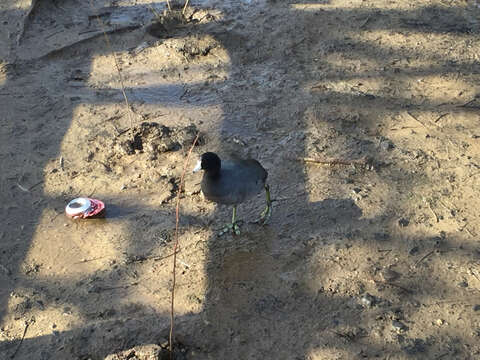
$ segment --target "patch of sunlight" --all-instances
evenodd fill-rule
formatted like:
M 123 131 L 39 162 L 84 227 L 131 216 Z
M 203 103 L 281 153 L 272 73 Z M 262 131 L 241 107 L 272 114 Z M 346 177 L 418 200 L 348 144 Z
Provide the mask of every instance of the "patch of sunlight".
M 176 84 L 211 82 L 221 82 L 227 79 L 231 64 L 231 60 L 227 52 L 215 38 L 207 35 L 198 43 L 208 54 L 195 56 L 190 65 L 187 61 L 184 48 L 190 46 L 187 39 L 166 39 L 161 44 L 145 48 L 137 55 L 132 55 L 128 53 L 120 53 L 116 54 L 120 67 L 124 86 L 132 87 L 143 86 L 162 86 Z M 96 88 L 121 88 L 121 81 L 112 55 L 100 55 L 93 58 L 88 81 L 89 86 Z
M 3 86 L 7 80 L 7 70 L 6 65 L 8 65 L 0 60 L 0 86 Z
M 14 1 L 10 1 L 7 9 L 10 10 L 27 10 L 33 5 L 31 4 L 35 2 L 34 0 L 18 0 Z
M 408 98 L 421 98 L 426 99 L 433 105 L 438 104 L 451 103 L 461 105 L 463 98 L 472 99 L 475 95 L 475 90 L 472 84 L 458 78 L 456 74 L 433 73 L 422 76 L 423 75 L 401 76 L 400 78 L 399 95 Z
M 125 86 L 130 88 L 152 86 L 162 86 L 174 84 L 186 84 L 185 77 L 191 80 L 186 83 L 199 83 L 207 81 L 211 83 L 217 83 L 227 80 L 230 68 L 228 63 L 214 65 L 215 71 L 214 75 L 205 68 L 205 64 L 190 66 L 186 69 L 176 66 L 172 66 L 168 68 L 162 67 L 156 69 L 150 66 L 146 72 L 145 67 L 137 66 L 121 70 L 123 77 L 127 77 L 123 80 Z M 94 69 L 88 81 L 89 85 L 96 88 L 103 88 L 120 89 L 121 85 L 116 70 L 111 66 L 102 68 L 98 67 Z M 182 78 L 178 77 L 178 72 L 182 73 Z M 95 61 L 94 59 L 94 65 L 99 65 Z
M 422 65 L 425 60 L 436 60 L 444 63 L 449 60 L 478 61 L 479 57 L 475 50 L 478 46 L 479 40 L 475 38 L 470 34 L 454 33 L 438 33 L 432 32 L 427 34 L 423 32 L 415 33 L 414 29 L 410 29 L 407 33 L 393 29 L 377 29 L 364 32 L 349 32 L 349 37 L 364 47 L 367 46 L 371 48 L 383 53 L 382 57 L 389 57 L 393 60 L 398 59 L 409 58 L 409 65 L 412 66 L 417 62 Z M 451 43 L 456 43 L 455 47 L 450 46 Z
M 314 4 L 303 3 L 291 4 L 291 8 L 294 10 L 309 11 L 316 11 L 318 10 L 327 8 L 331 8 L 331 6 L 329 6 L 329 1 L 327 0 L 325 1 L 321 1 L 320 3 Z
M 344 350 L 332 348 L 325 348 L 323 345 L 322 347 L 315 349 L 311 350 L 309 354 L 305 357 L 305 359 L 312 360 L 341 360 L 350 358 L 351 354 Z
M 362 260 L 368 257 L 375 249 L 368 245 L 362 242 L 354 242 L 348 250 L 359 254 L 359 257 L 354 259 L 344 255 L 348 252 L 339 249 L 337 241 L 340 235 L 336 234 L 333 242 L 323 235 L 323 238 L 327 240 L 322 246 L 316 248 L 307 261 L 308 271 L 304 276 L 302 280 L 302 284 L 309 293 L 316 294 L 320 292 L 330 293 L 332 297 L 339 296 L 335 294 L 356 292 L 361 291 L 360 286 L 355 280 L 359 279 L 366 270 L 369 265 Z
M 16 334 L 15 338 L 20 338 L 25 328 L 25 321 L 17 321 L 13 315 L 15 309 L 24 309 L 25 306 L 30 307 L 21 317 L 27 319 L 35 318 L 35 326 L 31 326 L 25 335 L 25 339 L 29 339 L 52 334 L 57 331 L 61 332 L 75 327 L 81 324 L 81 319 L 76 313 L 76 308 L 59 306 L 56 303 L 50 306 L 44 307 L 38 303 L 33 303 L 29 302 L 28 298 L 21 295 L 23 290 L 28 293 L 32 291 L 31 289 L 21 289 L 17 289 L 13 296 L 9 297 L 8 311 L 1 324 L 3 328 L 7 329 L 10 335 Z
M 376 0 L 368 2 L 368 7 L 365 6 L 365 0 L 354 0 L 347 2 L 339 2 L 335 0 L 320 0 L 316 3 L 298 3 L 290 5 L 292 9 L 298 11 L 308 11 L 312 12 L 320 10 L 331 10 L 354 9 L 371 13 L 375 13 L 376 11 L 388 9 L 405 10 L 411 10 L 415 5 L 408 2 L 391 2 L 386 4 L 384 0 Z
M 426 99 L 431 106 L 448 103 L 461 105 L 469 99 L 474 98 L 475 94 L 474 84 L 458 79 L 455 75 L 433 74 L 426 73 L 410 74 L 405 69 L 405 74 L 400 73 L 395 79 L 385 79 L 384 77 L 372 78 L 359 76 L 345 80 L 341 79 L 337 80 L 334 79 L 307 84 L 305 90 L 328 92 L 353 96 L 375 96 L 379 98 L 393 98 L 397 101 L 402 101 L 417 102 L 421 100 L 423 104 Z M 338 71 L 341 71 L 343 64 L 339 62 L 335 62 L 331 65 L 338 67 Z
M 31 326 L 25 335 L 25 339 L 30 339 L 42 336 L 50 336 L 57 332 L 62 332 L 67 331 L 82 325 L 83 323 L 82 317 L 79 313 L 78 309 L 70 304 L 67 306 L 60 305 L 53 303 L 45 307 L 40 306 L 38 302 L 33 304 L 31 309 L 24 314 L 25 319 L 35 318 L 35 326 Z M 10 333 L 15 333 L 21 335 L 24 329 L 24 322 L 12 319 L 7 315 L 2 324 L 3 327 L 8 327 Z M 9 309 L 13 309 L 19 306 L 22 307 L 22 302 L 25 302 L 25 298 L 21 296 L 17 297 L 14 296 L 9 299 Z
M 168 261 L 163 264 L 163 269 L 159 269 L 155 264 L 143 267 L 143 271 L 137 271 L 141 283 L 139 283 L 121 291 L 121 296 L 117 299 L 119 308 L 128 308 L 135 307 L 155 309 L 156 313 L 169 313 L 171 304 L 171 261 Z M 182 315 L 202 312 L 204 302 L 207 284 L 207 277 L 203 269 L 193 269 L 195 275 L 194 279 L 182 276 L 185 262 L 181 259 L 177 259 L 177 280 L 175 294 L 175 311 L 176 315 Z M 202 268 L 206 258 L 195 259 L 200 262 Z M 192 271 L 190 267 L 188 271 Z
M 76 222 L 65 217 L 63 206 L 55 209 L 45 209 L 39 220 L 27 255 L 22 265 L 24 269 L 30 269 L 40 276 L 47 280 L 64 279 L 71 279 L 71 281 L 93 274 L 100 269 L 108 265 L 112 260 L 121 258 L 123 256 L 119 246 L 124 238 L 127 231 L 127 225 L 120 222 L 106 221 L 102 220 L 86 222 Z

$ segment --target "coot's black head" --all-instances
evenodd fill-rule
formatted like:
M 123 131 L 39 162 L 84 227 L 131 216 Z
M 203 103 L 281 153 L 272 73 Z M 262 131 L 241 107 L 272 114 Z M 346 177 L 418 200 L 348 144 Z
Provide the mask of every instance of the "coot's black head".
M 202 155 L 198 162 L 193 171 L 195 172 L 199 170 L 203 170 L 209 174 L 210 174 L 214 175 L 219 173 L 221 166 L 221 161 L 217 154 L 216 154 L 212 152 L 207 152 L 203 154 Z

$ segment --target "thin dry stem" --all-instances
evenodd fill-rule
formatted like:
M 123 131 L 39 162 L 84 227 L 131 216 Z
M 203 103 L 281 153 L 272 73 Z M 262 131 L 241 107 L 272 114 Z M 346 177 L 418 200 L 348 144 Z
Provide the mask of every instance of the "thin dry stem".
M 182 15 L 184 15 L 189 3 L 189 0 L 186 0 L 185 4 L 182 11 Z
M 414 265 L 415 268 L 422 262 L 427 258 L 433 254 L 434 254 L 435 251 L 433 250 L 429 252 L 416 262 Z
M 298 160 L 303 161 L 307 163 L 313 163 L 325 165 L 343 165 L 362 164 L 366 164 L 367 160 L 364 158 L 356 160 L 333 159 L 320 159 L 316 158 L 300 157 L 302 158 L 298 158 Z
M 25 322 L 25 325 L 23 334 L 14 352 L 10 357 L 10 359 L 14 359 L 24 341 L 27 331 L 30 325 L 31 324 L 35 321 L 31 319 L 30 320 Z
M 129 101 L 125 91 L 123 76 L 121 72 L 120 66 L 118 62 L 117 56 L 113 49 L 105 27 L 105 25 L 98 15 L 97 13 L 96 18 L 100 27 L 101 27 L 103 33 L 108 47 L 109 47 L 110 51 L 113 55 L 115 66 L 117 70 L 121 87 L 122 94 L 128 111 L 128 115 L 130 123 L 130 128 L 133 128 L 132 109 L 129 103 Z M 90 0 L 90 7 L 94 10 L 92 0 Z
M 154 15 L 157 19 L 157 21 L 161 21 L 161 17 L 162 18 L 160 14 L 155 10 L 151 4 L 147 4 L 150 9 Z M 169 5 L 169 3 L 167 0 L 167 4 Z
M 173 258 L 172 281 L 171 299 L 170 320 L 169 346 L 170 354 L 170 359 L 173 360 L 173 345 L 174 323 L 174 303 L 175 297 L 176 275 L 176 270 L 177 250 L 179 241 L 178 237 L 179 219 L 180 198 L 182 191 L 184 187 L 184 179 L 189 162 L 191 154 L 198 140 L 200 133 L 198 133 L 194 140 L 192 145 L 189 150 L 187 157 L 184 163 L 183 171 L 180 179 L 180 183 L 177 194 L 176 205 L 176 217 L 175 236 L 175 240 L 173 252 Z

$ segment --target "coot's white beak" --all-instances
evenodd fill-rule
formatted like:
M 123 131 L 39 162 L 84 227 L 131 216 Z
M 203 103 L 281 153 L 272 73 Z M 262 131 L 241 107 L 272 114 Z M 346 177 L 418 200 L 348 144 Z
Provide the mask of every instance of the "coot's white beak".
M 193 174 L 194 173 L 198 171 L 201 170 L 201 160 L 198 160 L 197 164 L 196 165 L 193 170 Z

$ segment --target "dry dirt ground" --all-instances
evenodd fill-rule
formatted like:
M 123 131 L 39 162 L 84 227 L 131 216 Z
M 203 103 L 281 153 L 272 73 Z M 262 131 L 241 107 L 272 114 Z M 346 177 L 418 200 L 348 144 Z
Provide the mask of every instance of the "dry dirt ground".
M 187 151 L 198 130 L 202 141 L 194 150 L 195 157 L 205 151 L 256 157 L 268 169 L 275 209 L 270 224 L 264 228 L 250 223 L 263 208 L 263 195 L 239 207 L 239 216 L 245 220 L 241 236 L 216 237 L 216 231 L 229 219 L 231 210 L 206 202 L 199 190 L 200 175 L 187 172 L 185 192 L 182 196 L 176 295 L 176 359 L 480 359 L 480 202 L 478 194 L 480 179 L 480 7 L 476 1 L 420 0 L 192 1 L 183 18 L 178 11 L 164 15 L 165 2 L 142 0 L 2 0 L 0 6 L 0 154 L 1 158 L 0 301 L 0 359 L 168 359 L 164 346 L 168 337 L 175 199 Z M 72 222 L 63 215 L 66 202 L 78 196 L 92 196 L 107 202 L 107 218 Z M 344 161 L 330 166 L 305 159 Z

